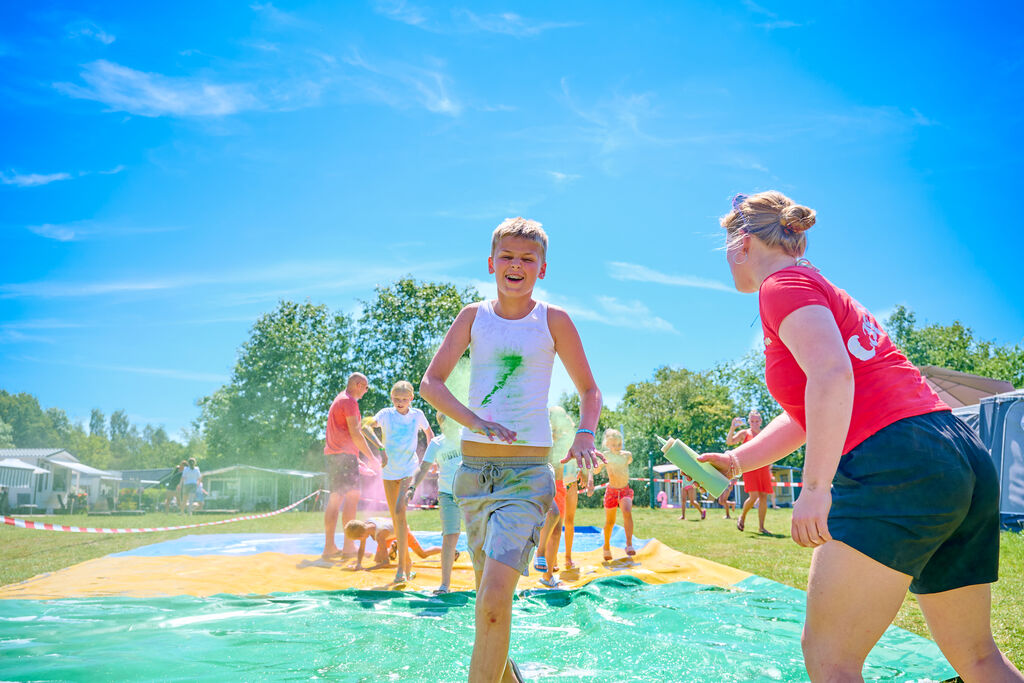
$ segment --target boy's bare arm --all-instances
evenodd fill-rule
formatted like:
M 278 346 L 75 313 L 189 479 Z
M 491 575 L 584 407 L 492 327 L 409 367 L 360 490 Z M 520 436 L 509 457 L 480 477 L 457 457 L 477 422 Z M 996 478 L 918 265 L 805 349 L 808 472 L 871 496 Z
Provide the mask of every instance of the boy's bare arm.
M 452 324 L 440 347 L 434 356 L 420 384 L 420 395 L 437 410 L 473 431 L 485 434 L 494 441 L 494 437 L 511 444 L 517 438 L 514 432 L 497 423 L 484 421 L 453 396 L 444 383 L 469 345 L 471 337 L 471 329 L 476 313 L 477 304 L 471 304 L 463 309 Z
M 415 475 L 408 489 L 407 494 L 409 500 L 411 501 L 414 496 L 415 490 L 422 481 L 428 472 L 434 465 L 433 463 L 425 461 L 420 464 L 419 469 Z
M 569 316 L 563 309 L 553 306 L 548 306 L 548 323 L 555 345 L 555 350 L 578 391 L 580 398 L 580 428 L 592 431 L 596 430 L 602 406 L 601 394 L 587 360 L 579 334 Z M 605 458 L 595 448 L 593 434 L 577 433 L 569 453 L 563 462 L 567 462 L 571 458 L 576 458 L 579 468 L 592 468 Z
M 357 553 L 356 562 L 354 568 L 357 569 L 361 569 L 362 561 L 364 555 L 365 549 L 366 540 L 365 537 L 361 539 Z

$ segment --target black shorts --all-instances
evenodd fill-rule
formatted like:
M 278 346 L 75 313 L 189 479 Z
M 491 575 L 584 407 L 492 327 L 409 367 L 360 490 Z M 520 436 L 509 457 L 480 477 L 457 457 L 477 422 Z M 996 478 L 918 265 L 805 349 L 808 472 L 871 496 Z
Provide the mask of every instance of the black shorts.
M 831 537 L 845 543 L 882 564 L 912 577 L 910 591 L 921 594 L 936 593 L 971 585 L 990 583 L 997 581 L 999 548 L 998 477 L 989 455 L 973 431 L 947 410 L 903 419 L 880 430 L 841 458 L 833 484 L 833 500 L 828 522 Z
M 360 485 L 358 463 L 358 456 L 353 454 L 325 454 L 325 470 L 327 474 L 327 481 L 331 492 L 344 494 L 352 490 L 359 490 Z

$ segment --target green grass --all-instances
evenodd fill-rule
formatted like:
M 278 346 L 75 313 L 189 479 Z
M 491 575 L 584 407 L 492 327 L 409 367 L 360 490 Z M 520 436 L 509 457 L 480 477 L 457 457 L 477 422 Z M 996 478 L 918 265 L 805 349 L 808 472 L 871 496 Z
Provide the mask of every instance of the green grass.
M 635 513 L 636 535 L 643 538 L 655 537 L 674 548 L 805 590 L 812 551 L 797 546 L 788 536 L 791 510 L 769 510 L 767 526 L 777 534 L 771 537 L 735 530 L 734 521 L 722 519 L 720 509 L 709 510 L 707 520 L 699 523 L 691 510 L 686 521 L 678 521 L 678 511 L 637 509 Z M 96 535 L 26 530 L 0 526 L 0 585 L 5 585 L 101 556 L 190 534 L 263 532 L 268 533 L 322 532 L 322 514 L 293 512 L 269 518 L 182 531 L 123 535 Z M 994 585 L 992 626 L 997 643 L 1018 667 L 1024 669 L 1024 535 L 1008 533 L 1001 534 L 1000 580 Z M 101 518 L 78 516 L 52 516 L 45 521 L 70 525 L 169 526 L 185 523 L 185 518 L 175 514 L 152 513 L 142 517 Z M 928 635 L 923 616 L 914 599 L 908 595 L 895 621 L 898 626 L 924 636 Z M 414 529 L 440 530 L 440 521 L 436 510 L 410 513 L 410 524 Z M 603 510 L 580 508 L 576 520 L 577 525 L 602 526 Z M 219 519 L 213 516 L 197 516 L 190 521 L 203 522 Z M 748 516 L 748 529 L 756 526 L 756 519 Z

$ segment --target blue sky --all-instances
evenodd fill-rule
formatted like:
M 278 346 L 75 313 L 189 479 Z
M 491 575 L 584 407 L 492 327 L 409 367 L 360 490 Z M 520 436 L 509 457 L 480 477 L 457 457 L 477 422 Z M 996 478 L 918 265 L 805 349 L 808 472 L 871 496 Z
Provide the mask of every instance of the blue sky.
M 0 16 L 0 389 L 30 393 L 83 419 L 94 406 L 177 431 L 198 415 L 195 401 L 224 383 L 252 322 L 282 298 L 301 299 L 352 312 L 376 285 L 404 275 L 485 284 L 490 230 L 506 216 L 523 215 L 542 221 L 552 238 L 543 295 L 573 312 L 599 381 L 610 403 L 662 363 L 702 369 L 739 356 L 758 344 L 755 298 L 732 292 L 716 220 L 734 193 L 776 188 L 819 211 L 807 256 L 827 275 L 879 315 L 905 303 L 925 322 L 962 321 L 999 344 L 1024 342 L 1024 316 L 1015 212 L 1021 181 L 1023 40 L 1020 3 L 989 4 L 986 13 L 956 2 L 923 6 L 883 3 L 743 2 L 429 4 L 381 2 L 128 3 L 4 3 Z M 570 386 L 560 371 L 553 392 Z

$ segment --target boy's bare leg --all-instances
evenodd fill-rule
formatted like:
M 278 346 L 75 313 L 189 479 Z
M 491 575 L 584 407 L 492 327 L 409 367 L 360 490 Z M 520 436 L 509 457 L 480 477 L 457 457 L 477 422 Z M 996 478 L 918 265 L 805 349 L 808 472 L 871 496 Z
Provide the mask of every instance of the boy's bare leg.
M 491 683 L 502 680 L 515 680 L 509 677 L 512 667 L 507 667 L 508 659 L 513 598 L 520 574 L 516 569 L 488 557 L 485 562 L 477 594 L 475 613 L 475 637 L 469 676 L 469 683 Z
M 441 585 L 444 587 L 450 587 L 451 577 L 459 535 L 459 533 L 442 536 L 442 554 Z
M 627 497 L 620 500 L 620 505 L 623 515 L 623 524 L 626 537 L 626 544 L 627 554 L 632 548 L 632 542 L 634 526 L 632 515 L 632 499 Z
M 612 555 L 610 547 L 610 539 L 613 529 L 615 523 L 617 508 L 605 508 L 605 522 L 603 532 L 604 543 L 603 548 L 603 557 L 607 561 L 612 560 Z
M 553 513 L 556 508 L 553 506 L 546 522 L 552 521 L 550 532 L 546 538 L 544 549 L 544 554 L 547 568 L 544 574 L 544 578 L 549 581 L 553 580 L 554 576 L 554 569 L 557 564 L 558 549 L 561 538 L 562 516 Z
M 566 499 L 566 508 L 564 524 L 565 528 L 565 555 L 566 569 L 571 569 L 574 565 L 571 557 L 574 538 L 574 519 L 576 510 L 578 503 L 578 489 L 577 485 L 573 484 L 567 488 Z
M 404 478 L 400 480 L 382 480 L 389 509 L 395 529 L 395 533 L 398 543 L 398 554 L 397 561 L 398 569 L 395 577 L 396 581 L 405 578 L 411 566 L 408 539 L 409 534 L 406 516 L 405 494 L 410 478 Z

